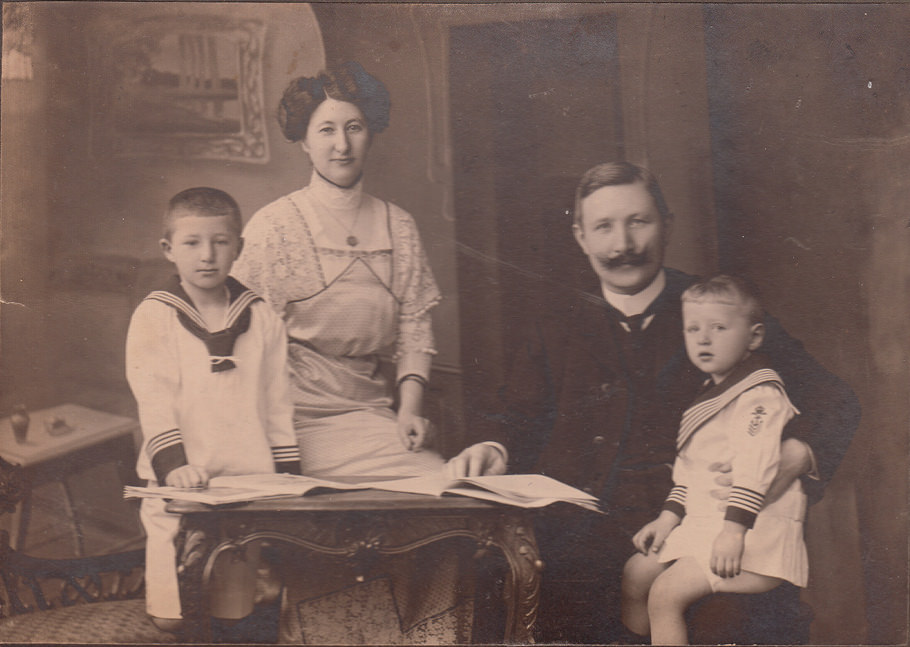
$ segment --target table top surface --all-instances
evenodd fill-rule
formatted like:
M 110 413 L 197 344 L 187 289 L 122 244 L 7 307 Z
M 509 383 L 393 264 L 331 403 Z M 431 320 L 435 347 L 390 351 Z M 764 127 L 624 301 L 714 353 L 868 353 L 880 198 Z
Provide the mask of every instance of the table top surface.
M 95 410 L 75 404 L 64 404 L 46 409 L 29 412 L 30 421 L 26 441 L 20 444 L 15 439 L 9 418 L 0 419 L 0 455 L 9 462 L 19 464 L 26 467 L 64 456 L 75 451 L 132 433 L 140 424 L 134 419 Z M 71 430 L 61 435 L 51 435 L 46 422 L 55 417 L 62 419 Z
M 167 504 L 167 511 L 182 514 L 203 514 L 216 513 L 228 515 L 247 514 L 279 514 L 301 512 L 393 512 L 406 511 L 441 512 L 455 514 L 462 512 L 471 512 L 508 509 L 519 510 L 519 508 L 464 496 L 452 495 L 436 496 L 368 489 L 364 490 L 350 490 L 314 491 L 300 497 L 265 499 L 243 503 L 212 506 L 200 503 L 174 500 Z M 377 479 L 364 477 L 365 481 Z

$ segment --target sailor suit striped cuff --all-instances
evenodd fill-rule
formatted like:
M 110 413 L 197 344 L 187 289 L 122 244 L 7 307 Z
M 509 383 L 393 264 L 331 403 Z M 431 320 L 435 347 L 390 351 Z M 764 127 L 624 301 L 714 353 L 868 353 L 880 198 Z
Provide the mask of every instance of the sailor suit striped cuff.
M 276 446 L 272 447 L 272 454 L 275 465 L 276 472 L 300 475 L 301 471 L 299 445 L 286 445 L 284 446 Z
M 754 527 L 755 520 L 763 505 L 764 501 L 764 495 L 760 493 L 741 486 L 733 486 L 728 499 L 728 504 L 725 515 L 725 520 L 737 522 L 748 528 Z
M 682 519 L 686 515 L 686 507 L 687 489 L 685 485 L 675 485 L 671 490 L 661 509 L 672 512 Z
M 175 469 L 188 464 L 181 435 L 179 429 L 172 429 L 156 436 L 149 441 L 146 450 L 157 481 L 162 484 L 166 482 L 166 476 Z

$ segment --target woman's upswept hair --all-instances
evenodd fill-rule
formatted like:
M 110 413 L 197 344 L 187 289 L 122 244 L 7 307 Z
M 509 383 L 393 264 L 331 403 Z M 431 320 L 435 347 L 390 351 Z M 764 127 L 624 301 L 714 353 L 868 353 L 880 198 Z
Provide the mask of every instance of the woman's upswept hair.
M 647 168 L 624 161 L 616 161 L 599 164 L 591 168 L 582 176 L 577 187 L 575 197 L 574 221 L 575 225 L 581 225 L 581 201 L 602 187 L 634 184 L 639 181 L 644 184 L 648 193 L 652 196 L 661 218 L 665 221 L 672 216 L 663 195 L 656 176 Z
M 357 106 L 363 114 L 370 134 L 381 133 L 389 124 L 390 100 L 388 90 L 382 82 L 365 71 L 359 63 L 348 62 L 336 67 L 330 67 L 314 77 L 298 77 L 289 84 L 279 104 L 277 118 L 283 134 L 291 142 L 297 142 L 305 138 L 310 119 L 319 105 L 328 98 L 351 103 Z
M 746 279 L 736 276 L 720 274 L 709 278 L 697 281 L 687 288 L 681 296 L 681 302 L 715 302 L 742 307 L 751 324 L 762 323 L 766 314 L 761 304 L 759 292 L 756 286 Z

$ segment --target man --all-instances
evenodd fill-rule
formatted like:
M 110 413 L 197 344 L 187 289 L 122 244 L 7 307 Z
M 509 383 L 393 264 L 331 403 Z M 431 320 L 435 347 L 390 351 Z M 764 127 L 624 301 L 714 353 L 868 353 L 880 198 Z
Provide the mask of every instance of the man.
M 669 490 L 676 435 L 681 414 L 696 396 L 706 377 L 687 361 L 683 342 L 680 295 L 695 278 L 662 265 L 674 222 L 656 179 L 647 169 L 621 161 L 595 166 L 582 177 L 576 192 L 574 235 L 600 281 L 590 293 L 579 294 L 562 313 L 535 322 L 517 353 L 503 396 L 503 411 L 494 416 L 503 431 L 498 438 L 467 448 L 448 463 L 452 475 L 538 471 L 597 495 L 603 502 L 605 515 L 574 513 L 542 516 L 536 531 L 546 566 L 540 608 L 541 639 L 550 642 L 605 642 L 623 638 L 618 619 L 621 563 L 634 551 L 630 537 L 657 512 Z M 795 405 L 803 414 L 786 428 L 779 473 L 766 498 L 772 500 L 800 476 L 810 496 L 817 499 L 845 453 L 859 420 L 859 407 L 850 388 L 819 365 L 769 316 L 762 348 L 784 380 Z M 806 623 L 800 623 L 798 589 L 781 587 L 772 600 L 755 595 L 757 606 L 743 612 L 758 623 L 746 639 L 758 642 L 797 642 L 808 639 Z M 725 497 L 730 465 L 718 465 L 718 498 Z M 773 621 L 769 627 L 761 627 L 764 611 Z

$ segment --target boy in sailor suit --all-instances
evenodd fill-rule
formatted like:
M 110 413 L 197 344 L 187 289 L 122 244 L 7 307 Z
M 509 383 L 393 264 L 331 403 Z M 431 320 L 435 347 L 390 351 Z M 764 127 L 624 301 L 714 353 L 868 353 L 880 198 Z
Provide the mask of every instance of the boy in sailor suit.
M 209 479 L 217 475 L 283 472 L 300 474 L 299 452 L 292 424 L 292 407 L 287 395 L 286 338 L 283 323 L 261 299 L 228 274 L 242 247 L 242 218 L 236 201 L 220 190 L 202 187 L 183 190 L 170 200 L 164 219 L 165 234 L 160 243 L 166 257 L 176 265 L 179 276 L 163 289 L 151 292 L 134 311 L 127 336 L 126 375 L 138 404 L 143 440 L 137 466 L 138 475 L 154 484 L 188 488 L 205 487 Z M 165 512 L 165 500 L 143 499 L 140 514 L 147 536 L 146 561 L 146 610 L 158 626 L 171 632 L 179 629 L 181 622 L 174 543 L 180 516 Z M 252 596 L 237 591 L 251 589 L 257 560 L 252 554 L 217 592 L 212 602 L 213 616 L 240 619 L 252 612 Z
M 785 580 L 804 588 L 808 579 L 808 559 L 802 532 L 807 503 L 799 479 L 777 500 L 764 502 L 764 495 L 777 471 L 782 428 L 798 412 L 788 399 L 781 378 L 754 352 L 761 344 L 764 335 L 762 310 L 754 291 L 741 279 L 723 275 L 693 284 L 681 295 L 686 353 L 695 366 L 711 376 L 701 394 L 683 415 L 677 440 L 677 456 L 673 471 L 674 485 L 659 516 L 636 533 L 632 541 L 639 552 L 628 560 L 623 575 L 623 622 L 630 631 L 651 638 L 652 644 L 688 644 L 684 613 L 691 604 L 713 592 L 760 593 L 771 590 Z M 710 495 L 715 486 L 711 465 L 732 463 L 733 488 L 725 504 Z

